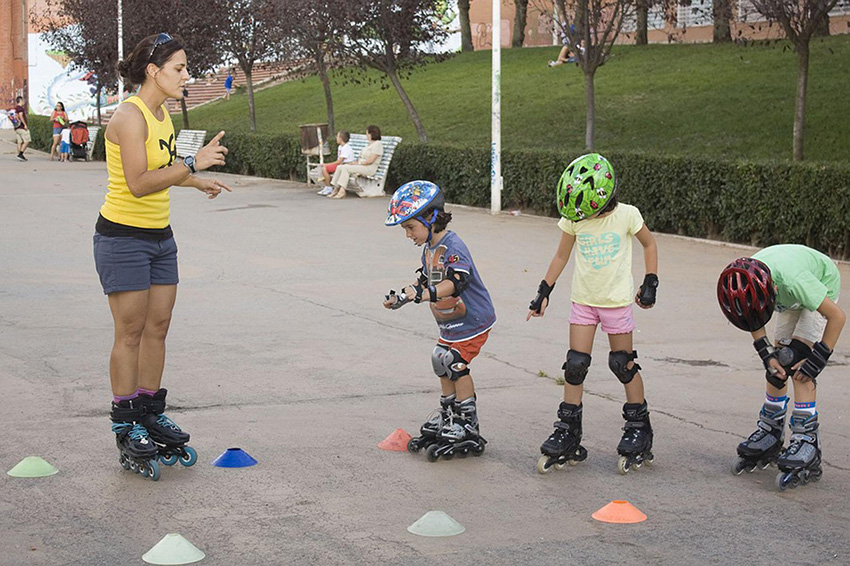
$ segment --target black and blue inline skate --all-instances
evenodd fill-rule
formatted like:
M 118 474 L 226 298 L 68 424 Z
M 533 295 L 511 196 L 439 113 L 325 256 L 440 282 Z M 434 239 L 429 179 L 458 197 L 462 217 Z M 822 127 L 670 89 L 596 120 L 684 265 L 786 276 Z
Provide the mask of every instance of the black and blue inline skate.
M 434 462 L 441 458 L 448 460 L 452 459 L 455 455 L 463 459 L 469 455 L 479 456 L 484 452 L 487 441 L 480 436 L 475 397 L 459 402 L 455 407 L 456 411 L 449 413 L 438 436 L 437 441 L 429 446 L 426 451 L 427 461 Z
M 407 447 L 409 452 L 416 453 L 422 450 L 426 450 L 432 445 L 438 442 L 438 438 L 441 430 L 452 412 L 455 402 L 455 395 L 441 396 L 440 401 L 440 408 L 433 411 L 428 415 L 428 420 L 420 426 L 420 436 L 411 438 L 408 442 Z
M 786 408 L 784 406 L 780 409 L 765 404 L 760 411 L 756 430 L 745 440 L 739 444 L 737 449 L 738 457 L 732 465 L 732 474 L 739 475 L 744 471 L 751 473 L 758 469 L 763 469 L 777 462 L 783 451 Z
M 557 413 L 559 420 L 554 423 L 554 431 L 541 446 L 540 450 L 542 454 L 538 460 L 537 467 L 538 472 L 542 474 L 548 473 L 552 467 L 561 470 L 567 465 L 575 465 L 587 458 L 587 450 L 581 445 L 582 433 L 582 406 L 561 402 Z
M 618 462 L 618 472 L 623 475 L 627 474 L 631 468 L 639 469 L 643 464 L 651 465 L 655 459 L 652 452 L 653 438 L 653 431 L 651 425 L 646 400 L 642 403 L 626 403 L 623 407 L 623 417 L 626 421 L 623 428 L 624 433 L 618 446 L 617 450 L 620 455 Z
M 146 428 L 157 449 L 160 462 L 167 466 L 172 466 L 178 462 L 187 467 L 195 464 L 197 460 L 197 452 L 191 447 L 186 445 L 190 439 L 190 435 L 184 431 L 165 415 L 167 389 L 162 388 L 152 396 L 142 394 L 138 398 L 138 403 L 142 410 L 141 424 Z
M 790 420 L 791 437 L 788 449 L 777 459 L 777 464 L 780 471 L 776 477 L 775 484 L 778 490 L 781 491 L 811 482 L 819 481 L 822 475 L 822 456 L 818 430 L 818 415 L 794 411 Z
M 148 431 L 140 422 L 144 411 L 139 405 L 137 399 L 121 401 L 117 403 L 113 402 L 110 417 L 113 423 L 111 429 L 116 435 L 116 443 L 119 450 L 119 463 L 125 469 L 157 481 L 160 476 L 160 470 L 157 458 L 158 454 L 157 447 L 151 438 Z

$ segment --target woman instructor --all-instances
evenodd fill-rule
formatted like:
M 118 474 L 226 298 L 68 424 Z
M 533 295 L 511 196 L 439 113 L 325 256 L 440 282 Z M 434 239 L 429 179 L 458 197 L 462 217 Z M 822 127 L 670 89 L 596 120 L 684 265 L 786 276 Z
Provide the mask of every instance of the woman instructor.
M 180 98 L 188 78 L 186 54 L 179 40 L 165 33 L 144 38 L 128 57 L 118 64 L 118 70 L 128 83 L 140 86 L 138 92 L 121 103 L 111 119 L 105 134 L 108 177 L 108 192 L 98 218 L 94 238 L 94 255 L 97 271 L 114 320 L 114 342 L 110 358 L 110 376 L 113 395 L 111 419 L 123 466 L 155 480 L 159 477 L 158 456 L 167 464 L 173 464 L 178 456 L 188 466 L 197 459 L 194 450 L 185 446 L 190 437 L 164 415 L 166 390 L 160 388 L 165 356 L 165 340 L 175 302 L 178 281 L 177 248 L 169 222 L 170 204 L 169 190 L 173 186 L 194 187 L 214 199 L 223 189 L 232 190 L 222 182 L 193 175 L 214 165 L 224 165 L 227 150 L 220 142 L 224 132 L 220 132 L 194 156 L 177 161 L 173 124 L 164 104 L 167 98 Z

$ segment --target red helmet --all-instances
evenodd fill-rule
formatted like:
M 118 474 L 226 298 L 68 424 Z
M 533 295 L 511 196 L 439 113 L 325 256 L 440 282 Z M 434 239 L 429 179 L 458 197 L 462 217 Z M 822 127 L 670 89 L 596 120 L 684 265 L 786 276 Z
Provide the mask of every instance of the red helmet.
M 728 320 L 739 329 L 751 332 L 764 327 L 772 316 L 775 305 L 775 292 L 769 268 L 764 263 L 752 258 L 744 257 L 731 262 L 721 273 L 717 286 L 717 295 L 721 309 Z

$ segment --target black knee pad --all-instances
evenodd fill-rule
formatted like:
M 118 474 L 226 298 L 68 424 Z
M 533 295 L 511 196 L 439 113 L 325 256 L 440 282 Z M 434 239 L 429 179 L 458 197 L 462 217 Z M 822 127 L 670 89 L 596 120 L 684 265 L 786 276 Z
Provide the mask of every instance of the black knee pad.
M 592 359 L 590 355 L 585 353 L 570 349 L 567 354 L 566 360 L 562 367 L 563 368 L 566 382 L 572 385 L 581 385 L 585 379 Z
M 609 368 L 622 384 L 626 384 L 630 383 L 636 374 L 641 368 L 640 364 L 634 363 L 632 368 L 628 370 L 628 364 L 638 357 L 636 350 L 631 353 L 624 351 L 611 351 L 609 354 Z
M 775 357 L 786 373 L 785 379 L 768 371 L 765 375 L 767 382 L 778 389 L 783 389 L 787 384 L 787 378 L 791 376 L 795 373 L 793 366 L 806 359 L 811 355 L 811 348 L 803 342 L 797 339 L 780 341 L 780 348 L 776 350 Z
M 446 373 L 443 377 L 447 376 L 450 381 L 454 382 L 461 378 L 470 374 L 468 363 L 456 350 L 449 349 L 442 357 L 443 369 Z

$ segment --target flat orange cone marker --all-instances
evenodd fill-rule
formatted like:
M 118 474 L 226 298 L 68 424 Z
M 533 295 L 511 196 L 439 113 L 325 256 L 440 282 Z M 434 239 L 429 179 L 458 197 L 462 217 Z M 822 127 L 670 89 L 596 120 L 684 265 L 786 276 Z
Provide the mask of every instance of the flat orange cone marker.
M 645 521 L 647 517 L 645 514 L 627 501 L 621 500 L 614 500 L 599 510 L 592 514 L 592 518 L 602 522 L 622 524 L 637 523 Z
M 385 439 L 377 445 L 380 449 L 391 451 L 407 451 L 407 446 L 411 436 L 405 430 L 398 428 Z

